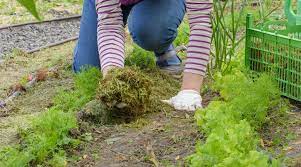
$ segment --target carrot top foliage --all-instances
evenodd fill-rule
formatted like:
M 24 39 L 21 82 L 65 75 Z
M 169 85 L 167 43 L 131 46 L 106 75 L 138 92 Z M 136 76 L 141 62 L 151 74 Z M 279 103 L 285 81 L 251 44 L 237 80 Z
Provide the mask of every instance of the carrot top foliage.
M 126 57 L 125 61 L 125 65 L 128 66 L 136 66 L 140 68 L 140 69 L 144 69 L 155 68 L 156 66 L 155 57 L 153 53 L 149 51 L 146 51 L 137 45 L 135 44 L 133 44 L 133 50 L 131 54 Z
M 187 158 L 192 166 L 221 166 L 225 167 L 236 166 L 240 167 L 249 166 L 280 166 L 279 161 L 272 159 L 258 148 L 259 140 L 257 131 L 269 124 L 269 116 L 271 115 L 276 116 L 280 122 L 285 114 L 284 110 L 270 110 L 280 104 L 280 94 L 276 85 L 270 77 L 264 75 L 253 81 L 240 72 L 237 73 L 220 77 L 214 85 L 221 95 L 221 100 L 211 102 L 209 106 L 205 109 L 200 110 L 196 112 L 195 117 L 202 132 L 204 132 L 207 137 L 205 143 L 198 143 L 196 147 L 196 153 Z M 277 114 L 282 112 L 284 114 Z
M 75 90 L 68 92 L 63 91 L 55 97 L 54 106 L 44 112 L 39 116 L 33 120 L 30 128 L 21 130 L 20 137 L 21 142 L 17 145 L 7 147 L 0 151 L 0 166 L 12 167 L 31 166 L 42 164 L 46 164 L 54 166 L 65 166 L 67 162 L 63 148 L 63 146 L 76 146 L 79 142 L 79 141 L 69 136 L 69 131 L 77 127 L 76 111 L 89 101 L 94 98 L 96 89 L 101 76 L 99 70 L 94 68 L 84 71 L 81 73 L 76 75 L 74 79 L 75 81 Z

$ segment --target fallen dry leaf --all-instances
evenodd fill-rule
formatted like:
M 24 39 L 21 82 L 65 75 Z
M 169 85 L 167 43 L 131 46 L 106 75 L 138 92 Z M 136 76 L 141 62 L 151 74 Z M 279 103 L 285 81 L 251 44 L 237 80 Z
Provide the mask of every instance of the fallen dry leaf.
M 289 151 L 293 149 L 292 147 L 287 147 L 282 150 L 286 151 Z
M 19 83 L 18 83 L 15 85 L 10 87 L 8 93 L 7 92 L 8 96 L 9 96 L 18 91 L 21 92 L 25 92 L 26 90 L 24 86 Z
M 43 69 L 38 70 L 36 74 L 37 82 L 41 81 L 45 81 L 48 75 L 48 69 L 43 68 Z
M 150 157 L 149 160 L 150 161 L 152 162 L 155 167 L 159 167 L 160 165 L 159 166 L 159 161 L 158 161 L 153 149 L 152 145 L 150 141 L 149 140 L 145 146 L 146 148 L 146 152 L 149 157 Z
M 262 147 L 266 147 L 265 146 L 263 139 L 260 139 L 260 143 Z

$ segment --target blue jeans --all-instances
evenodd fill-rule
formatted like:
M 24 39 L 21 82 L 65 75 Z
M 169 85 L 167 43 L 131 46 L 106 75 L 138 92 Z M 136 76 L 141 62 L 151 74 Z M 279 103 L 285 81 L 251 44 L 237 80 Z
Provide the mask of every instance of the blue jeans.
M 144 0 L 134 5 L 128 6 L 122 6 L 124 24 L 128 23 L 129 30 L 134 42 L 144 49 L 155 52 L 155 55 L 159 56 L 172 49 L 172 43 L 177 35 L 177 29 L 181 23 L 185 14 L 186 5 L 185 4 L 185 0 Z M 74 57 L 73 68 L 76 73 L 84 66 L 94 66 L 99 68 L 100 66 L 97 43 L 97 16 L 95 6 L 95 0 L 84 0 L 82 16 L 80 26 L 79 38 L 76 46 L 74 50 Z M 173 64 L 180 63 L 179 59 L 176 57 L 169 60 Z

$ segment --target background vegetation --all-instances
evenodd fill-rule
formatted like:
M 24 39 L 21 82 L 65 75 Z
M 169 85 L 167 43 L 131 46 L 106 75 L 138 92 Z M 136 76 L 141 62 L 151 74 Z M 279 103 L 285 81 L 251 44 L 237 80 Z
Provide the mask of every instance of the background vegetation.
M 35 16 L 41 20 L 46 20 L 65 16 L 76 15 L 81 13 L 82 5 L 83 0 L 33 0 L 19 0 L 21 1 L 15 0 L 0 0 L 0 25 L 7 25 L 23 23 L 31 21 L 38 21 L 26 8 L 21 5 L 24 4 Z

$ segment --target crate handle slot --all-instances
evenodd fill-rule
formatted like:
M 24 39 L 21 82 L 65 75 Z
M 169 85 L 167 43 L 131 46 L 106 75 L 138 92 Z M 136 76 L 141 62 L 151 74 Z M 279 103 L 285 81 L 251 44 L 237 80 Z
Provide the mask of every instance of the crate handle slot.
M 296 26 L 301 25 L 301 0 L 298 0 L 297 3 L 297 13 L 294 12 L 292 6 L 292 0 L 286 0 L 285 5 L 285 13 L 288 20 L 288 26 Z

